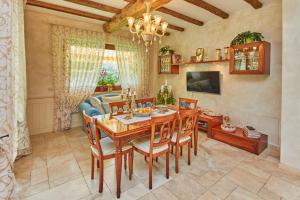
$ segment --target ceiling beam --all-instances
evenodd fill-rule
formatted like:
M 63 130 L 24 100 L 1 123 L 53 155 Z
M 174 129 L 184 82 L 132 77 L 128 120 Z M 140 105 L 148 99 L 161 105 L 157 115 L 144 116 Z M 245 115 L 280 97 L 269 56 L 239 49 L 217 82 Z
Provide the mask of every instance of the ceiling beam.
M 190 23 L 194 23 L 193 24 L 201 26 L 205 24 L 201 21 L 190 17 L 177 12 L 172 10 L 165 7 L 161 7 L 157 9 L 157 11 L 167 14 L 182 20 L 186 21 Z M 131 4 L 137 1 L 135 0 L 124 0 L 127 2 L 131 3 Z
M 175 25 L 170 24 L 168 24 L 168 28 L 182 32 L 186 29 L 183 28 Z
M 64 0 L 72 3 L 78 4 L 92 8 L 93 8 L 104 11 L 112 13 L 116 13 L 117 14 L 121 12 L 121 9 L 117 8 L 107 5 L 93 1 L 89 0 Z
M 184 0 L 187 2 L 204 9 L 224 19 L 228 18 L 229 16 L 229 14 L 222 10 L 202 0 Z
M 190 17 L 177 12 L 169 9 L 165 7 L 160 7 L 162 8 L 157 9 L 157 11 L 170 15 L 177 18 L 199 26 L 202 26 L 204 23 L 201 21 Z
M 91 13 L 79 10 L 66 7 L 53 4 L 40 1 L 36 0 L 27 0 L 27 5 L 30 5 L 39 7 L 53 10 L 63 12 L 70 14 L 76 15 L 78 16 L 85 17 L 102 21 L 108 22 L 112 19 L 111 18 L 104 16 Z
M 137 0 L 135 3 L 128 5 L 120 11 L 122 12 L 118 14 L 113 17 L 111 21 L 104 24 L 103 26 L 103 30 L 110 33 L 118 30 L 123 26 L 125 26 L 127 22 L 127 20 L 126 18 L 130 16 L 133 17 L 137 17 L 142 16 L 142 15 L 145 11 L 145 5 L 144 0 Z M 156 10 L 166 4 L 170 2 L 172 0 L 150 0 L 152 1 L 151 10 Z
M 246 2 L 250 4 L 253 8 L 258 9 L 262 7 L 264 5 L 258 0 L 243 0 Z

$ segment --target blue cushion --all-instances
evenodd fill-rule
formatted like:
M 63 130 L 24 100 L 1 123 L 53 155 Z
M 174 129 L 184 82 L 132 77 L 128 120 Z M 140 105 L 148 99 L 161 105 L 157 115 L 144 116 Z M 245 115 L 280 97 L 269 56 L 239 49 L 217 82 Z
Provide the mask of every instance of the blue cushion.
M 85 111 L 92 107 L 91 104 L 90 104 L 86 102 L 81 102 L 83 103 L 80 103 L 79 107 L 81 112 Z
M 152 102 L 146 102 L 145 107 L 152 107 L 153 106 Z
M 186 102 L 181 102 L 180 107 L 186 108 L 190 108 L 190 104 L 189 104 Z

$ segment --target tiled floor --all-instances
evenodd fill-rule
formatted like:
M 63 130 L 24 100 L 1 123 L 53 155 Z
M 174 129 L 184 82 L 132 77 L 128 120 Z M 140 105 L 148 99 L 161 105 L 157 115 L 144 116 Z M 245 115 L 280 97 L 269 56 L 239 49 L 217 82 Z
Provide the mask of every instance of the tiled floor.
M 153 190 L 148 190 L 148 169 L 143 157 L 137 154 L 134 161 L 134 175 L 133 180 L 129 181 L 127 172 L 123 171 L 121 199 L 158 200 L 218 200 L 222 199 L 239 200 L 250 200 L 254 199 L 265 200 L 300 200 L 300 173 L 280 168 L 278 162 L 279 152 L 269 149 L 259 156 L 254 155 L 211 139 L 207 139 L 205 134 L 201 134 L 198 149 L 198 157 L 193 156 L 191 166 L 187 166 L 185 154 L 180 160 L 180 174 L 174 174 L 174 156 L 171 156 L 170 180 L 165 179 L 165 163 L 162 157 L 158 163 L 154 162 Z M 20 185 L 20 191 L 22 199 L 39 200 L 68 200 L 85 199 L 90 200 L 103 199 L 108 200 L 115 199 L 115 181 L 114 160 L 105 161 L 104 178 L 104 191 L 101 195 L 98 191 L 98 173 L 94 180 L 90 180 L 90 152 L 86 135 L 78 128 L 67 132 L 43 134 L 32 137 L 33 154 L 15 162 L 15 171 L 17 180 Z

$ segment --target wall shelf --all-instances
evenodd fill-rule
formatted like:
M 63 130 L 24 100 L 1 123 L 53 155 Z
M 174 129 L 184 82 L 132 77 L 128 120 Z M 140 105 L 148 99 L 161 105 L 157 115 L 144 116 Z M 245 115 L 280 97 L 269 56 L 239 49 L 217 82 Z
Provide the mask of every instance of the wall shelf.
M 229 62 L 229 59 L 225 59 L 227 60 L 209 60 L 205 61 L 193 62 L 186 62 L 179 64 L 182 65 L 193 64 L 197 64 L 212 63 L 216 63 Z

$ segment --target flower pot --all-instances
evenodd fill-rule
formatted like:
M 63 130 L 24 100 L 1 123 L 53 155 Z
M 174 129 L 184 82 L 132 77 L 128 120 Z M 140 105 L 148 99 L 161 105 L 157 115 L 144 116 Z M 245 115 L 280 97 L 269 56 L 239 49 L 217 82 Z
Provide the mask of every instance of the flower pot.
M 103 86 L 97 86 L 95 90 L 95 92 L 106 92 L 108 89 L 109 88 L 105 85 L 101 85 Z

